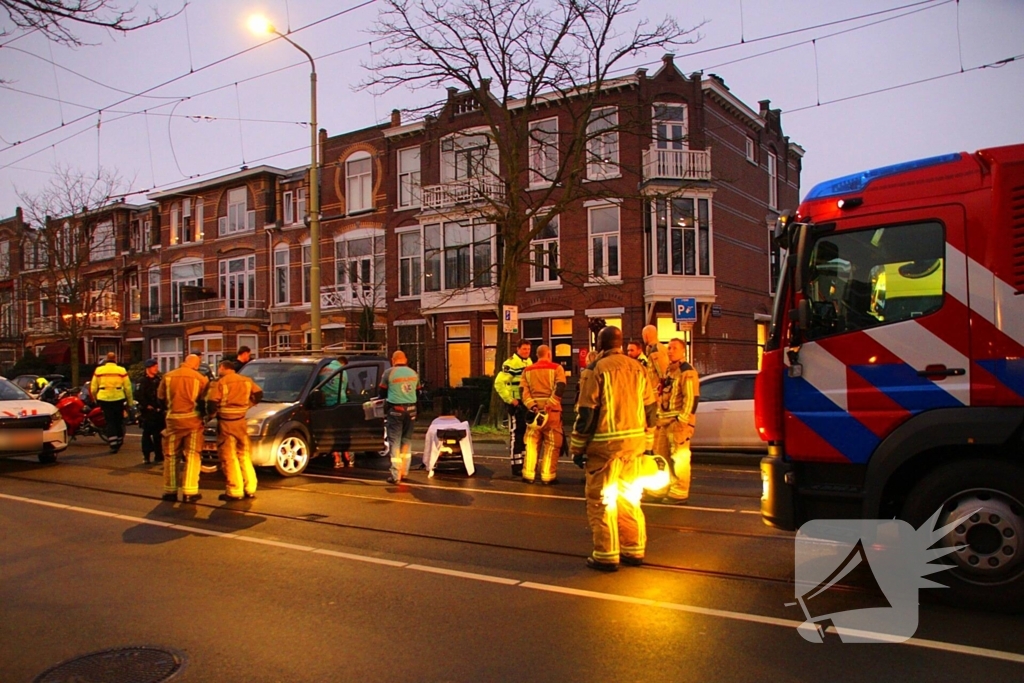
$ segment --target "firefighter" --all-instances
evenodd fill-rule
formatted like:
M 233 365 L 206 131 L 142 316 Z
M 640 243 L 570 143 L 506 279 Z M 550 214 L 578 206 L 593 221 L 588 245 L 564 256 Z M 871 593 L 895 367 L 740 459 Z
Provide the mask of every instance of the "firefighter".
M 588 518 L 593 536 L 594 551 L 587 561 L 587 566 L 600 571 L 616 571 L 620 563 L 636 567 L 643 563 L 646 541 L 645 519 L 640 504 L 642 489 L 637 481 L 646 440 L 646 429 L 655 422 L 656 399 L 643 368 L 622 353 L 622 334 L 617 327 L 606 327 L 598 334 L 598 351 L 604 353 L 593 368 L 582 377 L 576 422 L 571 436 L 570 451 L 576 464 L 586 470 L 585 492 Z
M 523 475 L 523 453 L 525 448 L 524 438 L 527 424 L 527 411 L 521 400 L 520 382 L 523 371 L 532 364 L 530 356 L 532 346 L 530 341 L 524 339 L 517 342 L 516 351 L 503 365 L 494 382 L 495 389 L 507 406 L 510 422 L 510 450 L 511 470 L 514 477 Z
M 669 343 L 667 355 L 670 362 L 667 372 L 660 385 L 658 399 L 657 425 L 654 431 L 654 452 L 663 457 L 670 463 L 671 484 L 662 502 L 670 504 L 685 504 L 689 496 L 691 469 L 690 439 L 694 431 L 696 420 L 695 414 L 699 397 L 699 382 L 698 373 L 685 359 L 686 346 L 684 341 L 677 338 Z
M 647 324 L 642 331 L 642 339 L 645 346 L 645 354 L 648 361 L 648 372 L 652 387 L 656 387 L 667 371 L 669 363 L 667 351 L 664 345 L 659 342 L 657 326 Z
M 551 485 L 556 483 L 558 457 L 564 440 L 561 399 L 566 387 L 566 378 L 564 368 L 551 360 L 551 348 L 541 344 L 537 349 L 537 362 L 530 365 L 523 372 L 521 382 L 522 401 L 528 413 L 528 425 L 525 432 L 525 458 L 522 474 L 523 481 L 532 484 L 535 480 L 539 449 L 541 460 L 541 484 Z
M 250 441 L 247 430 L 246 419 L 247 410 L 261 401 L 263 390 L 250 378 L 235 371 L 235 361 L 225 360 L 220 363 L 217 379 L 211 383 L 206 399 L 208 415 L 216 415 L 218 422 L 218 450 L 226 482 L 226 491 L 218 497 L 224 501 L 238 501 L 247 498 L 255 498 L 257 479 L 251 460 Z
M 116 362 L 116 355 L 111 352 L 106 355 L 105 363 L 96 369 L 90 383 L 90 388 L 92 395 L 101 408 L 106 422 L 106 433 L 111 452 L 115 453 L 122 447 L 125 431 L 125 409 L 134 405 L 130 378 L 126 370 Z
M 200 360 L 199 355 L 191 354 L 185 358 L 180 367 L 167 373 L 158 388 L 157 397 L 167 405 L 166 426 L 164 433 L 164 488 L 163 501 L 176 501 L 178 487 L 182 492 L 182 502 L 193 503 L 202 498 L 198 491 L 204 423 L 199 412 L 203 396 L 210 381 L 198 371 Z M 178 469 L 177 455 L 179 446 L 183 447 L 185 460 L 184 482 Z
M 407 357 L 403 351 L 397 349 L 392 355 L 392 367 L 385 374 L 379 386 L 382 398 L 387 399 L 387 410 L 386 427 L 391 466 L 388 483 L 397 484 L 408 475 L 411 459 L 411 443 L 417 411 L 417 393 L 419 386 L 419 377 L 415 370 L 408 367 Z

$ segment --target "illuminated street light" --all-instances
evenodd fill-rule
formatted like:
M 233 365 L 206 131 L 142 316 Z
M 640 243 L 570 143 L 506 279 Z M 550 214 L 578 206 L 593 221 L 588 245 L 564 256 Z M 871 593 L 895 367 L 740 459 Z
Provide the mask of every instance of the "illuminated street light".
M 287 36 L 279 32 L 267 18 L 260 15 L 254 15 L 247 21 L 251 32 L 261 35 L 275 34 L 303 53 L 309 61 L 311 66 L 310 82 L 311 102 L 311 163 L 309 172 L 310 198 L 309 224 L 311 245 L 310 284 L 310 322 L 312 351 L 319 352 L 322 347 L 321 326 L 320 275 L 320 202 L 318 172 L 317 105 L 317 79 L 314 60 L 310 54 Z

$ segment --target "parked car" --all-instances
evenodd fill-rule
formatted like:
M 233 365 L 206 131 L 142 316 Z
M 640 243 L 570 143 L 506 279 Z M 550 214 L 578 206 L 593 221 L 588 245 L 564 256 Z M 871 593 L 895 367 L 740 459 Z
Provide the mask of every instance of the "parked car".
M 0 457 L 34 454 L 42 463 L 55 462 L 58 453 L 66 449 L 68 444 L 67 427 L 60 413 L 54 405 L 33 399 L 26 391 L 7 379 L 0 378 Z
M 768 446 L 758 435 L 754 421 L 754 385 L 757 371 L 737 371 L 712 374 L 700 379 L 700 398 L 698 406 L 695 432 L 691 440 L 691 447 L 695 450 L 720 450 L 765 452 Z
M 253 379 L 263 390 L 263 400 L 246 413 L 247 427 L 252 443 L 252 461 L 255 466 L 273 466 L 282 477 L 302 474 L 313 456 L 339 451 L 378 453 L 384 449 L 385 429 L 383 418 L 367 419 L 362 404 L 377 396 L 381 375 L 391 366 L 386 359 L 375 357 L 355 357 L 340 371 L 345 376 L 342 382 L 330 382 L 339 372 L 325 372 L 331 358 L 306 357 L 256 358 L 245 365 L 240 373 Z M 216 458 L 216 423 L 212 422 L 207 425 L 203 459 L 207 462 Z M 338 396 L 324 395 L 333 386 Z

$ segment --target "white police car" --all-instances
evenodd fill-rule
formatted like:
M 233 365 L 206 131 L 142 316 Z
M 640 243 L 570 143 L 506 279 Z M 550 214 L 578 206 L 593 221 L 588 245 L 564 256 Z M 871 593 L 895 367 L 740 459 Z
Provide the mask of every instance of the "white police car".
M 68 447 L 67 427 L 55 405 L 33 399 L 28 393 L 7 379 L 0 378 L 0 457 L 36 454 L 41 462 L 48 463 L 56 461 L 57 454 Z

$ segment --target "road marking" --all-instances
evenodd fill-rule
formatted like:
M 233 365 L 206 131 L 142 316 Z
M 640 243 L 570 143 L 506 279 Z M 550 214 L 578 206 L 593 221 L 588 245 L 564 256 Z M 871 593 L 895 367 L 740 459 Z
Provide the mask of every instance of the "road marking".
M 768 626 L 795 628 L 802 624 L 800 621 L 649 599 L 514 579 L 503 577 L 400 562 L 247 536 L 229 532 L 220 532 L 189 525 L 173 524 L 170 528 L 217 537 L 261 544 L 364 562 L 368 562 L 429 573 L 589 599 L 594 599 L 670 610 L 697 615 Z M 925 639 L 912 638 L 899 644 L 959 654 L 1024 664 L 1024 654 Z M 128 520 L 139 523 L 165 525 L 150 519 L 110 513 L 81 507 L 57 504 L 37 499 L 0 493 L 0 498 L 29 504 Z M 885 634 L 862 632 L 861 634 L 879 640 L 892 639 Z M 839 633 L 831 625 L 827 630 L 832 633 Z

